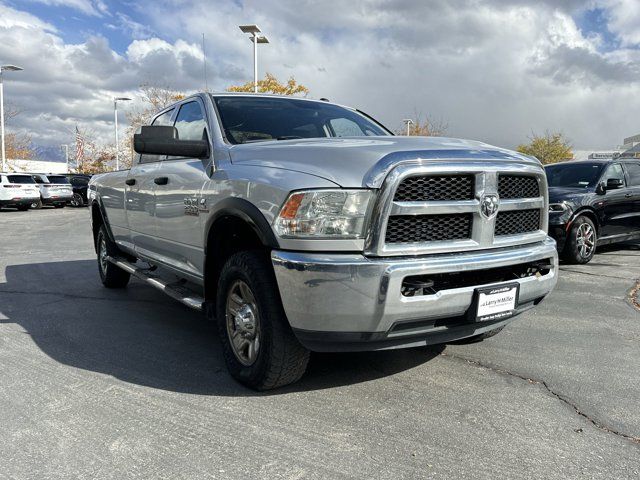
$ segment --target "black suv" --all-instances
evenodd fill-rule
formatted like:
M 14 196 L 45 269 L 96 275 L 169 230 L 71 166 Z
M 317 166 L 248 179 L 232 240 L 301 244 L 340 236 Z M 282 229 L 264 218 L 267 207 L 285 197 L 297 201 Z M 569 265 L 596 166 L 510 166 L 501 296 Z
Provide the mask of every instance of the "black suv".
M 556 239 L 561 257 L 566 261 L 572 263 L 587 263 L 593 258 L 596 246 L 640 238 L 640 159 L 620 159 L 573 161 L 545 166 L 549 188 L 549 233 Z
M 72 186 L 73 192 L 73 198 L 70 204 L 74 207 L 80 207 L 88 205 L 87 195 L 88 183 L 91 178 L 91 175 L 81 174 L 67 174 L 66 176 L 69 180 Z

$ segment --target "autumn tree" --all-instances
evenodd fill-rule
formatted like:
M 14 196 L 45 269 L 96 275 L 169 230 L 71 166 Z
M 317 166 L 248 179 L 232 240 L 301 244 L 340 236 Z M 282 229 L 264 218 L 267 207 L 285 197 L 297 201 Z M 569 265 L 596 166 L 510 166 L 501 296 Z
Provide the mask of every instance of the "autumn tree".
M 442 120 L 436 120 L 428 116 L 425 116 L 415 111 L 409 130 L 409 136 L 429 136 L 436 137 L 445 135 L 448 129 L 448 123 Z M 407 135 L 407 129 L 406 125 L 400 128 L 395 131 L 396 135 Z
M 20 115 L 21 111 L 18 107 L 10 104 L 5 106 L 4 113 L 4 119 L 6 128 L 5 131 L 5 150 L 7 159 L 32 159 L 36 157 L 36 151 L 32 144 L 31 137 L 28 133 L 16 131 L 10 128 L 14 119 Z
M 289 78 L 286 83 L 280 83 L 274 75 L 267 72 L 265 78 L 258 80 L 258 93 L 269 93 L 283 95 L 296 95 L 301 94 L 305 96 L 309 93 L 309 89 L 305 86 L 297 82 L 293 76 Z M 254 92 L 254 82 L 248 82 L 242 85 L 229 87 L 226 91 L 233 92 Z
M 522 144 L 517 147 L 518 152 L 528 155 L 534 156 L 544 164 L 548 164 L 560 162 L 566 160 L 573 159 L 572 146 L 562 133 L 556 132 L 547 132 L 543 135 L 532 134 L 529 138 L 529 144 Z

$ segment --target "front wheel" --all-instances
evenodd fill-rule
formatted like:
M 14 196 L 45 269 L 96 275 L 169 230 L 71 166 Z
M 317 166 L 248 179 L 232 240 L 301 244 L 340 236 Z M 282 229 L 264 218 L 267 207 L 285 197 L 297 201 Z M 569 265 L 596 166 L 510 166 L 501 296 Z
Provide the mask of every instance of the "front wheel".
M 568 233 L 565 247 L 562 253 L 562 258 L 569 263 L 574 264 L 585 264 L 589 262 L 595 254 L 597 241 L 597 235 L 596 228 L 592 220 L 585 216 L 579 216 L 573 223 Z
M 99 273 L 103 285 L 108 288 L 125 288 L 130 279 L 130 274 L 109 261 L 107 257 L 112 256 L 116 256 L 118 252 L 115 246 L 108 237 L 105 226 L 101 225 L 96 241 Z
M 282 305 L 274 273 L 267 255 L 261 252 L 248 251 L 235 254 L 228 259 L 223 268 L 219 280 L 216 307 L 216 319 L 226 364 L 231 375 L 239 382 L 257 390 L 269 390 L 292 383 L 301 378 L 305 371 L 309 360 L 309 352 L 299 343 L 289 325 Z

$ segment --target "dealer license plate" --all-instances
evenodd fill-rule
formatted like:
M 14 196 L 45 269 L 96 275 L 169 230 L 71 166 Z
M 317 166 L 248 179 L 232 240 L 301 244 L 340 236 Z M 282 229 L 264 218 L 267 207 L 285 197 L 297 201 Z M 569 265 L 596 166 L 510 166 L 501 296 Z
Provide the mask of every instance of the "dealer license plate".
M 513 284 L 501 285 L 478 289 L 476 291 L 476 303 L 477 307 L 476 314 L 476 321 L 490 321 L 504 319 L 514 315 L 517 305 L 518 298 L 519 284 Z

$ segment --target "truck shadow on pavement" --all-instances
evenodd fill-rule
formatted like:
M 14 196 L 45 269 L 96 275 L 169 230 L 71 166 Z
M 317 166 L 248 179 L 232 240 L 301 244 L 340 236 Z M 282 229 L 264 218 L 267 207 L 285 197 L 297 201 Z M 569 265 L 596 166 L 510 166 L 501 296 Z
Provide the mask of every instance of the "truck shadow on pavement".
M 204 320 L 204 316 L 183 306 L 145 284 L 133 279 L 125 290 L 106 290 L 100 282 L 95 260 L 8 265 L 5 272 L 6 283 L 0 283 L 0 324 L 15 324 L 31 337 L 39 349 L 55 361 L 76 368 L 112 376 L 120 380 L 142 386 L 189 394 L 247 396 L 258 394 L 234 382 L 227 372 L 214 326 Z M 419 366 L 440 354 L 444 346 L 428 348 L 360 353 L 313 354 L 307 374 L 297 384 L 269 393 L 275 394 L 323 389 L 369 381 L 395 374 Z M 30 349 L 19 355 L 38 355 Z

